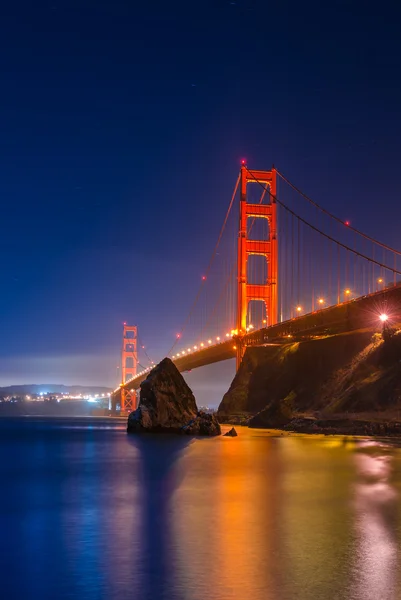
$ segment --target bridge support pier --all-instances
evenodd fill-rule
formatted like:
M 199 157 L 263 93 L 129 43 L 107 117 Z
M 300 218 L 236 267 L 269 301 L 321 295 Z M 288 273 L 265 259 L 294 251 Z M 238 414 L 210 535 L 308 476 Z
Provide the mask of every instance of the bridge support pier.
M 240 215 L 238 245 L 238 255 L 237 278 L 238 282 L 237 319 L 237 330 L 240 337 L 246 333 L 249 302 L 253 300 L 264 302 L 266 309 L 266 315 L 267 327 L 276 324 L 278 319 L 278 257 L 276 203 L 276 172 L 274 168 L 270 171 L 250 171 L 244 164 L 241 169 L 240 186 Z M 265 257 L 267 264 L 267 280 L 257 284 L 249 283 L 247 276 L 247 263 L 249 255 L 257 255 Z M 268 219 L 269 232 L 266 240 L 257 240 L 249 238 L 248 227 L 248 219 Z M 262 205 L 263 195 L 259 204 L 252 204 L 247 202 L 247 186 L 250 182 L 264 184 L 268 190 L 268 203 Z M 238 371 L 245 349 L 243 343 L 239 342 L 237 346 L 236 365 Z

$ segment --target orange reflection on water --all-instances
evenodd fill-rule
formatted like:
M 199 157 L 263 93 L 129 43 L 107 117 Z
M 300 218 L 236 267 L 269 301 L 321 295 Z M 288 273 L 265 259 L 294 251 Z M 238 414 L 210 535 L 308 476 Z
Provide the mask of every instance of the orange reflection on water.
M 355 532 L 357 545 L 353 563 L 356 597 L 366 600 L 389 600 L 397 597 L 397 579 L 398 575 L 397 552 L 397 540 L 395 534 L 396 509 L 398 497 L 395 487 L 391 484 L 392 462 L 393 457 L 388 448 L 379 443 L 371 441 L 361 444 L 361 450 L 355 454 L 354 461 L 359 479 L 355 485 L 354 507 L 356 516 L 355 521 Z
M 278 494 L 280 486 L 280 473 L 276 440 L 263 438 L 263 445 L 254 437 L 248 436 L 235 439 L 227 438 L 203 441 L 203 464 L 193 460 L 194 468 L 186 474 L 185 481 L 176 497 L 174 525 L 176 534 L 181 540 L 177 558 L 183 578 L 183 586 L 186 580 L 198 581 L 199 586 L 192 592 L 191 599 L 220 598 L 227 600 L 242 600 L 248 596 L 258 600 L 267 600 L 276 598 L 277 581 L 273 580 L 278 570 L 275 566 L 276 521 L 279 511 Z

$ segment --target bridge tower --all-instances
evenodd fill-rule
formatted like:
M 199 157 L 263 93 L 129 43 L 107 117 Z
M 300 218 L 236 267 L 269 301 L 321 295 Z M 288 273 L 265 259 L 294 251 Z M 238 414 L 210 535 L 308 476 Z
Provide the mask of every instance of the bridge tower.
M 265 302 L 267 326 L 276 324 L 278 320 L 278 260 L 276 202 L 276 171 L 273 167 L 271 171 L 250 171 L 244 163 L 241 168 L 240 187 L 240 208 L 238 246 L 238 257 L 237 274 L 238 284 L 237 307 L 237 324 L 238 336 L 236 361 L 238 371 L 245 348 L 240 339 L 246 333 L 248 308 L 249 302 L 253 300 Z M 263 283 L 257 284 L 248 283 L 247 276 L 247 261 L 249 255 L 259 255 L 265 257 L 267 264 L 267 279 Z M 253 204 L 247 202 L 247 184 L 259 182 L 268 186 L 269 200 L 267 204 Z M 247 238 L 247 224 L 249 219 L 267 219 L 269 227 L 267 239 L 263 240 L 255 240 Z
M 121 399 L 120 406 L 121 412 L 130 412 L 136 408 L 136 391 L 123 388 L 123 385 L 137 374 L 138 357 L 137 350 L 137 326 L 130 326 L 125 323 L 123 325 L 123 339 L 121 363 L 122 382 L 121 383 Z

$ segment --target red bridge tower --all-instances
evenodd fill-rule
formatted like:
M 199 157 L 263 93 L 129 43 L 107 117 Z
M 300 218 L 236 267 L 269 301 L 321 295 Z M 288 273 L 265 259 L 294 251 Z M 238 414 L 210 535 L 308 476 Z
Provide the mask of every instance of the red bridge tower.
M 253 300 L 264 302 L 266 309 L 266 318 L 268 326 L 276 324 L 278 320 L 278 302 L 277 298 L 278 282 L 278 264 L 276 199 L 276 172 L 274 168 L 270 171 L 251 171 L 244 164 L 241 168 L 240 191 L 240 216 L 238 246 L 238 282 L 237 327 L 239 339 L 246 333 L 248 308 L 249 302 Z M 267 279 L 262 284 L 250 284 L 247 280 L 247 261 L 249 255 L 260 255 L 265 257 L 267 264 Z M 256 219 L 267 219 L 269 226 L 268 238 L 264 240 L 252 240 L 247 237 L 247 223 L 249 218 Z M 268 186 L 269 203 L 265 204 L 252 204 L 247 202 L 247 187 L 249 183 L 259 183 Z M 240 341 L 237 345 L 237 371 L 241 362 L 244 350 L 244 346 Z
M 134 390 L 126 389 L 123 387 L 126 382 L 136 376 L 137 372 L 138 359 L 137 348 L 137 326 L 130 326 L 124 323 L 122 352 L 121 363 L 122 366 L 121 371 L 122 375 L 121 390 L 121 397 L 120 408 L 121 412 L 130 412 L 136 408 L 136 391 Z

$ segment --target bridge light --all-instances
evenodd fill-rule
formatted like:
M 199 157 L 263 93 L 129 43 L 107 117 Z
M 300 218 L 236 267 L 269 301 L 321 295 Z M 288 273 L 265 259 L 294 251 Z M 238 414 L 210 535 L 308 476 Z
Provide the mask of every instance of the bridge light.
M 254 325 L 252 324 L 250 324 L 249 327 L 249 329 L 254 329 Z
M 210 338 L 208 341 L 208 344 L 212 344 L 212 340 Z
M 226 333 L 226 337 L 229 338 L 230 337 L 230 333 Z
M 351 294 L 351 290 L 350 289 L 346 289 L 344 292 L 345 295 L 349 296 Z
M 220 337 L 218 335 L 216 338 L 217 341 L 220 341 Z
M 244 166 L 246 165 L 246 159 L 241 159 L 241 165 Z
M 238 348 L 234 345 L 233 348 L 235 350 Z
M 351 225 L 350 224 L 350 221 L 348 220 L 347 220 L 343 223 L 347 226 Z
M 388 319 L 388 315 L 384 313 L 379 316 L 380 319 L 383 323 L 387 321 Z
M 263 319 L 262 323 L 265 324 L 267 324 L 267 319 Z
M 195 344 L 194 349 L 195 350 L 199 349 L 198 348 Z
M 383 283 L 383 279 L 382 278 L 378 278 L 377 281 L 377 283 L 382 284 Z
M 189 348 L 186 350 L 190 353 L 191 352 L 191 348 Z
M 206 276 L 204 274 L 202 277 L 202 281 L 205 281 L 206 280 Z
M 318 301 L 319 304 L 322 305 L 323 305 L 325 301 L 324 300 L 323 298 L 319 298 Z
M 296 309 L 296 310 L 299 314 L 302 310 L 302 307 L 301 306 L 297 306 Z
M 204 347 L 204 343 L 203 342 L 199 344 L 201 345 L 199 346 Z
M 186 352 L 185 350 L 182 350 L 182 351 L 183 356 Z

